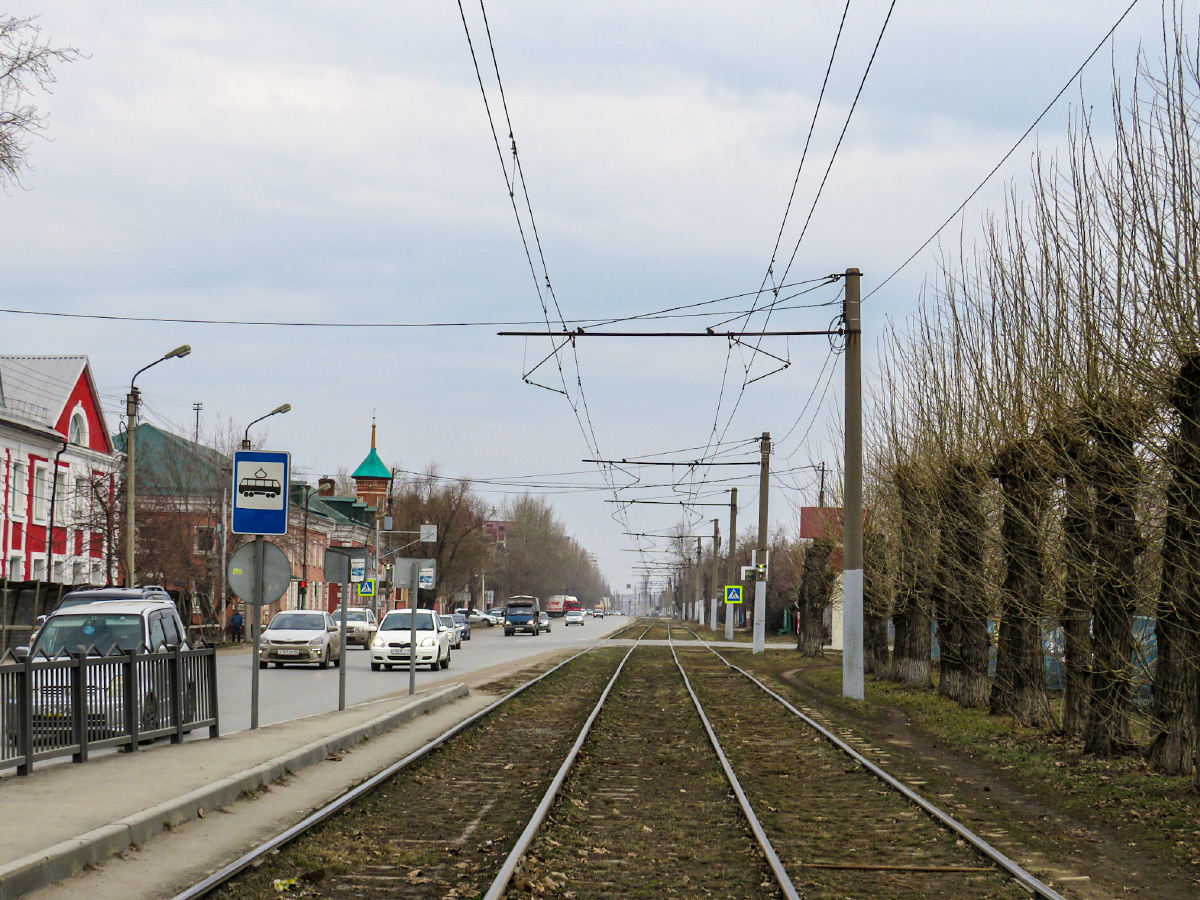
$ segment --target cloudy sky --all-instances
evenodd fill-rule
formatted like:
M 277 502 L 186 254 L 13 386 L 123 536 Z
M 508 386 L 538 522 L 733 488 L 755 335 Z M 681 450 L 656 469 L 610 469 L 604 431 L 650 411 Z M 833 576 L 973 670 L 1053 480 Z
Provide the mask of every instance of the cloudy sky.
M 181 342 L 194 347 L 190 358 L 167 362 L 140 377 L 148 421 L 191 434 L 199 401 L 202 433 L 244 424 L 286 401 L 294 408 L 257 434 L 312 476 L 354 468 L 366 453 L 374 412 L 384 461 L 403 468 L 506 483 L 479 485 L 497 504 L 523 480 L 550 490 L 555 509 L 619 589 L 640 559 L 624 531 L 663 532 L 687 515 L 682 507 L 638 505 L 618 514 L 605 485 L 642 482 L 619 497 L 725 500 L 726 479 L 741 473 L 742 524 L 754 522 L 757 486 L 752 468 L 646 469 L 605 476 L 583 458 L 755 459 L 754 437 L 769 430 L 777 443 L 772 523 L 794 529 L 797 508 L 817 502 L 813 464 L 837 465 L 841 364 L 825 337 L 772 338 L 761 347 L 790 367 L 747 386 L 781 364 L 721 339 L 583 338 L 529 377 L 567 396 L 521 380 L 554 346 L 545 338 L 497 337 L 496 331 L 545 329 L 544 301 L 554 323 L 626 317 L 757 291 L 765 281 L 798 167 L 801 174 L 771 272 L 793 284 L 779 312 L 749 318 L 749 329 L 825 330 L 838 313 L 841 288 L 818 279 L 857 266 L 867 295 L 926 240 L 1013 145 L 1123 13 L 1130 0 L 897 0 L 853 116 L 846 121 L 892 0 L 852 0 L 803 166 L 799 166 L 846 3 L 493 0 L 485 7 L 505 95 L 499 93 L 479 0 L 462 1 L 506 163 L 499 161 L 459 8 L 452 0 L 390 2 L 25 0 L 8 14 L 37 16 L 45 38 L 83 53 L 37 101 L 48 115 L 45 139 L 33 140 L 25 183 L 0 197 L 4 309 L 123 317 L 325 323 L 374 327 L 247 326 L 0 314 L 4 353 L 88 354 L 115 431 L 131 374 Z M 1068 113 L 1083 103 L 1105 112 L 1113 70 L 1127 79 L 1139 44 L 1153 50 L 1162 15 L 1157 0 L 1141 1 L 1076 84 L 945 235 L 970 239 L 1009 181 L 1024 186 L 1031 152 L 1061 147 Z M 930 247 L 864 305 L 867 356 L 888 316 L 903 321 L 935 267 Z M 683 311 L 714 316 L 626 321 L 619 330 L 701 331 L 753 306 L 753 295 Z M 513 170 L 503 100 L 512 122 L 545 270 L 519 189 L 520 229 L 504 180 Z M 709 535 L 715 508 L 695 508 L 688 526 Z M 401 323 L 507 323 L 460 327 L 384 328 Z

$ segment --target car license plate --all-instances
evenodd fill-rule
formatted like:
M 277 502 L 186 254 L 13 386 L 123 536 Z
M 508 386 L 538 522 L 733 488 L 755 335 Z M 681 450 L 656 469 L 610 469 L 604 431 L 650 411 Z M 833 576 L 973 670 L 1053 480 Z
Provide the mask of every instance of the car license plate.
M 276 651 L 280 655 L 288 655 L 295 656 L 299 654 L 299 649 L 280 649 Z

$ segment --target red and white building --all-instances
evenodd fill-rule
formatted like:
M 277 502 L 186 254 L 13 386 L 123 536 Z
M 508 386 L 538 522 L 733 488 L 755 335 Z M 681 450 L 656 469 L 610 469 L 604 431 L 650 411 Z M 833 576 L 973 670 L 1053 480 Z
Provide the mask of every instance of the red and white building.
M 4 576 L 10 581 L 46 581 L 69 584 L 110 582 L 108 534 L 112 534 L 118 460 L 86 356 L 37 357 L 0 355 L 0 461 L 2 465 L 2 532 L 0 540 Z

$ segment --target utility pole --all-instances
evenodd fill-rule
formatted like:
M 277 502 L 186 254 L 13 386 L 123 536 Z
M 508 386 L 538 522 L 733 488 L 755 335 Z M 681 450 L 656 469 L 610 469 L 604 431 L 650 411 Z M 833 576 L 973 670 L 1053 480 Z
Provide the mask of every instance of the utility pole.
M 721 588 L 719 575 L 720 567 L 720 542 L 719 519 L 713 518 L 714 531 L 713 538 L 713 554 L 711 584 L 712 596 L 711 605 L 710 630 L 715 633 L 718 629 L 718 610 L 722 597 L 723 592 Z
M 755 561 L 757 567 L 755 583 L 755 594 L 753 632 L 753 654 L 759 654 L 765 651 L 765 625 L 767 598 L 768 528 L 768 508 L 771 440 L 769 432 L 763 432 L 761 439 L 761 457 L 759 499 L 758 545 Z
M 738 510 L 737 495 L 737 487 L 731 489 L 730 513 L 729 552 L 727 563 L 728 580 L 727 584 L 732 585 L 739 584 L 737 561 L 736 555 L 737 543 L 737 514 Z M 725 637 L 727 641 L 732 641 L 734 637 L 734 618 L 737 612 L 731 604 L 724 604 L 725 620 Z
M 845 365 L 845 470 L 844 505 L 843 648 L 843 696 L 852 699 L 864 699 L 863 638 L 863 550 L 862 473 L 861 346 L 861 274 L 858 268 L 848 268 L 845 275 L 844 321 L 846 338 Z
M 194 442 L 198 443 L 200 426 L 200 413 L 203 407 L 203 402 L 194 402 L 192 406 L 196 415 L 194 437 Z
M 695 593 L 695 606 L 693 612 L 693 617 L 699 625 L 704 623 L 703 595 L 702 554 L 702 540 L 698 535 L 696 539 Z
M 824 508 L 825 504 L 826 469 L 826 464 L 822 461 L 820 465 L 820 478 L 819 501 L 819 506 Z

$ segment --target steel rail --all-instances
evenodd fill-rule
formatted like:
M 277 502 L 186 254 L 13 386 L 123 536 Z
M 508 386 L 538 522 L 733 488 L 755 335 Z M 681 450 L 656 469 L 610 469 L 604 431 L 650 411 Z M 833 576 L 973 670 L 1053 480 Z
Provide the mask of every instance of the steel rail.
M 257 860 L 291 841 L 358 800 L 408 766 L 420 760 L 518 695 L 580 657 L 601 647 L 616 635 L 610 635 L 596 644 L 586 648 L 510 692 L 401 759 L 314 812 L 299 822 L 254 848 L 212 874 L 176 895 L 170 900 L 193 900 L 204 896 L 230 880 Z
M 515 844 L 482 900 L 501 900 L 518 866 L 546 819 L 591 730 L 627 661 L 637 647 L 636 643 L 630 647 L 605 688 L 567 755 L 530 820 Z
M 802 900 L 757 816 L 734 771 L 678 657 L 671 635 L 671 627 L 668 622 L 668 642 L 676 665 L 702 724 L 726 777 L 758 843 L 777 881 L 787 900 Z
M 1047 885 L 965 826 L 888 773 L 823 726 L 801 711 L 750 673 L 732 663 L 714 648 L 706 644 L 706 648 L 725 664 L 755 684 L 854 761 L 928 814 L 976 849 L 1017 881 L 1028 891 L 1047 900 L 1067 900 L 1063 896 Z

